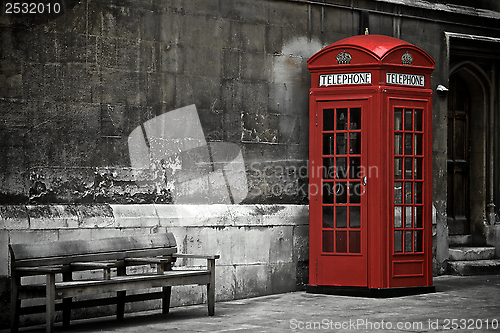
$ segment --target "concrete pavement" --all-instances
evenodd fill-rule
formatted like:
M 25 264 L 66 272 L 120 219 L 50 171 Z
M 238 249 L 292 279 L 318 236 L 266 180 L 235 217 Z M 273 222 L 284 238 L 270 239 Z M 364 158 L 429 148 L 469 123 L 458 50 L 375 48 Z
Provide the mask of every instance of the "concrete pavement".
M 80 333 L 111 332 L 129 333 L 134 332 L 148 333 L 167 332 L 369 332 L 377 331 L 384 332 L 481 332 L 485 331 L 500 332 L 500 275 L 487 275 L 485 276 L 440 276 L 435 278 L 436 293 L 385 299 L 379 299 L 311 294 L 300 292 L 281 294 L 217 303 L 215 316 L 208 317 L 206 305 L 201 305 L 172 308 L 168 315 L 163 315 L 153 312 L 126 315 L 125 319 L 119 322 L 112 318 L 78 321 L 73 322 L 68 331 L 56 325 L 56 332 L 76 332 Z M 33 328 L 24 328 L 20 332 L 44 332 L 44 326 Z

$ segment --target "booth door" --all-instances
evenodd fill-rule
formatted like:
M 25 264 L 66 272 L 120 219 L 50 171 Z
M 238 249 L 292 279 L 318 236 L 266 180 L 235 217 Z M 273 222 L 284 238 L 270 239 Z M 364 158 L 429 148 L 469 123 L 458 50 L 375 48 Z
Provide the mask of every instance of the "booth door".
M 316 156 L 320 157 L 321 173 L 318 177 L 321 187 L 317 207 L 319 211 L 317 215 L 321 217 L 316 229 L 320 234 L 314 239 L 321 239 L 321 244 L 316 245 L 317 255 L 317 285 L 367 286 L 367 222 L 365 188 L 366 182 L 365 173 L 367 161 L 366 155 L 367 151 L 366 144 L 367 140 L 365 114 L 368 105 L 366 101 L 337 101 L 318 103 L 319 122 L 317 132 L 321 137 L 322 144 Z
M 431 204 L 430 199 L 432 188 L 431 178 L 432 174 L 432 166 L 430 157 L 431 151 L 430 133 L 432 129 L 427 126 L 430 122 L 429 102 L 403 99 L 392 99 L 389 104 L 389 110 L 393 124 L 392 133 L 393 140 L 391 146 L 394 166 L 390 173 L 392 179 L 394 191 L 390 195 L 391 206 L 390 245 L 390 287 L 424 286 L 433 272 L 429 270 L 431 250 Z

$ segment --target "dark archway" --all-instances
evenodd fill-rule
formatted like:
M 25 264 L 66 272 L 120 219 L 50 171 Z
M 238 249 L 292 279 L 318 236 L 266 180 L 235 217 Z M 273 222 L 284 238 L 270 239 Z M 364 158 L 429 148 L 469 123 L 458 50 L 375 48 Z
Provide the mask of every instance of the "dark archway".
M 489 105 L 489 99 L 488 95 L 490 82 L 482 69 L 471 61 L 465 61 L 452 67 L 450 78 L 450 90 L 448 98 L 448 154 L 447 159 L 448 163 L 448 226 L 450 235 L 459 235 L 472 234 L 476 236 L 484 234 L 487 189 L 486 185 L 487 171 L 486 162 L 487 148 L 486 144 L 487 124 Z

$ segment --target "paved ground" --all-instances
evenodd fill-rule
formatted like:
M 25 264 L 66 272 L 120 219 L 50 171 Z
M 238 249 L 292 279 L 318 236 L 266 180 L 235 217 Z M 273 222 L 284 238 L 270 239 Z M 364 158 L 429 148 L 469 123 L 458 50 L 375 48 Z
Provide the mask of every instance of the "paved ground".
M 121 322 L 108 318 L 74 323 L 67 332 L 89 333 L 100 332 L 117 332 L 124 333 L 135 332 L 146 333 L 169 332 L 369 332 L 377 331 L 384 332 L 480 332 L 485 331 L 500 332 L 500 275 L 466 277 L 452 276 L 443 276 L 435 278 L 436 293 L 387 299 L 378 299 L 310 294 L 299 292 L 267 296 L 228 302 L 216 303 L 216 316 L 208 317 L 206 306 L 193 306 L 173 308 L 170 314 L 164 316 L 152 312 L 133 316 L 129 315 Z M 21 329 L 21 332 L 44 332 L 44 327 Z M 56 332 L 63 332 L 62 326 L 56 326 Z

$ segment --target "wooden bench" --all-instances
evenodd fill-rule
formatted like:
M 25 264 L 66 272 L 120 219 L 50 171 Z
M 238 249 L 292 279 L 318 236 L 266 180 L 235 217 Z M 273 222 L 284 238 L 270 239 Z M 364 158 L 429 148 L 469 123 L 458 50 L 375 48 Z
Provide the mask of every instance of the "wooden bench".
M 172 233 L 166 233 L 132 237 L 120 237 L 86 241 L 82 240 L 49 242 L 28 244 L 13 244 L 9 246 L 11 258 L 11 332 L 18 332 L 19 316 L 46 311 L 46 332 L 53 332 L 56 311 L 62 310 L 63 327 L 69 326 L 71 309 L 102 305 L 117 304 L 117 318 L 122 320 L 126 302 L 162 299 L 162 312 L 169 313 L 171 286 L 196 284 L 207 285 L 207 302 L 209 315 L 214 315 L 215 303 L 215 261 L 220 255 L 194 255 L 177 253 L 176 242 Z M 196 258 L 207 259 L 207 268 L 191 270 L 171 269 L 177 258 Z M 21 300 L 45 297 L 45 306 L 35 306 L 21 307 Z M 113 297 L 85 300 L 71 300 L 76 296 L 112 293 Z M 29 276 L 45 275 L 45 283 L 34 283 Z M 127 290 L 142 290 L 148 290 L 143 294 L 126 295 Z M 74 272 L 82 272 L 77 275 L 86 277 L 76 278 Z M 151 291 L 152 288 L 162 288 L 161 291 Z

